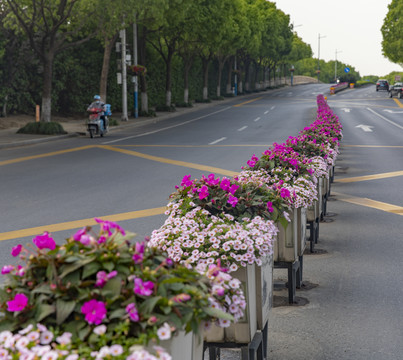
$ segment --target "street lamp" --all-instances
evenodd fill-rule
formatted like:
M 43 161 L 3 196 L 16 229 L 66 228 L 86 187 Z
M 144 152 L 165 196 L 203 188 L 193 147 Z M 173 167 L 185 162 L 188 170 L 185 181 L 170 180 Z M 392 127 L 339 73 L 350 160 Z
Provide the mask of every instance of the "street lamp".
M 337 48 L 335 51 L 335 83 L 337 83 L 337 54 L 343 52 L 341 51 L 337 51 Z
M 317 72 L 318 84 L 319 82 L 320 66 L 320 40 L 321 38 L 325 38 L 327 36 L 320 36 L 320 34 L 318 34 L 318 65 Z

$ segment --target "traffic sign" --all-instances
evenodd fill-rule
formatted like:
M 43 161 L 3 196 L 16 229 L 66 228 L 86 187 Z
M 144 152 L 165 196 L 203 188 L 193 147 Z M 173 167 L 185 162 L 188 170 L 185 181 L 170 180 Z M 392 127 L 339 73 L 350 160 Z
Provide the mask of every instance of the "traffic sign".
M 344 70 L 346 73 L 350 72 L 350 68 L 346 67 L 345 66 Z

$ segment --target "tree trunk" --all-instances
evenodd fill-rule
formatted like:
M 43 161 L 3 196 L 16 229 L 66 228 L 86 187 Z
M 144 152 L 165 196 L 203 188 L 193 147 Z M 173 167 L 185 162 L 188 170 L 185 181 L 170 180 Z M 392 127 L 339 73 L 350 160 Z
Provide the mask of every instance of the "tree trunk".
M 144 74 L 140 74 L 139 78 L 140 82 L 141 102 L 141 109 L 143 113 L 148 114 L 149 111 L 148 104 L 147 83 L 146 78 Z M 143 27 L 139 41 L 138 46 L 139 44 L 139 55 L 140 63 L 142 66 L 146 66 L 146 35 L 147 31 L 146 27 Z
M 184 58 L 183 57 L 184 65 L 184 102 L 185 104 L 189 103 L 189 75 L 190 69 L 192 65 L 192 58 L 191 60 L 187 60 Z
M 8 94 L 6 94 L 4 98 L 4 100 L 2 108 L 2 114 L 0 114 L 4 117 L 7 117 L 7 106 L 8 98 Z
M 42 100 L 41 117 L 41 121 L 46 122 L 51 122 L 51 103 L 52 85 L 53 65 L 54 55 L 52 52 L 48 52 L 44 58 L 44 62 L 43 85 Z
M 115 35 L 115 36 L 109 39 L 110 38 L 105 38 L 105 43 L 103 61 L 101 76 L 100 83 L 100 95 L 102 100 L 106 103 L 107 95 L 107 83 L 110 64 L 111 53 L 118 34 Z
M 228 62 L 228 74 L 227 78 L 226 93 L 228 94 L 232 92 L 231 90 L 232 86 L 232 75 L 233 59 L 230 59 L 232 60 Z
M 210 59 L 202 58 L 203 76 L 203 100 L 207 100 L 208 98 L 208 75 L 209 65 Z
M 168 53 L 166 63 L 166 88 L 165 86 L 166 92 L 166 106 L 169 107 L 171 106 L 171 95 L 172 95 L 171 91 L 172 81 L 171 74 L 172 64 L 172 60 L 173 52 L 171 48 L 168 48 Z

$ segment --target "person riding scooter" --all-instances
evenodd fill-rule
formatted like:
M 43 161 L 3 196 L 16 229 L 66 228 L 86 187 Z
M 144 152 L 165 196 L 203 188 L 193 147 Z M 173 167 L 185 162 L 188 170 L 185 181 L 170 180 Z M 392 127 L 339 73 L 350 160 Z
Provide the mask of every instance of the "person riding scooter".
M 100 116 L 102 127 L 101 132 L 105 132 L 103 131 L 106 130 L 107 124 L 106 125 L 105 113 L 106 109 L 105 104 L 101 99 L 102 98 L 98 95 L 95 95 L 94 97 L 94 101 L 88 106 L 87 111 L 91 110 L 92 109 L 99 109 L 103 111 L 100 111 Z

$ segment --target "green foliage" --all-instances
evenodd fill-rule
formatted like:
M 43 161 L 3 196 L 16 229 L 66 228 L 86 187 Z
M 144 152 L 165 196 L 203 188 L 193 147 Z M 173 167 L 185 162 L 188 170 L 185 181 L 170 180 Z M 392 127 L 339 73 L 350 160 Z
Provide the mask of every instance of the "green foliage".
M 9 268 L 4 285 L 0 290 L 0 331 L 5 329 L 13 331 L 23 328 L 30 324 L 40 323 L 49 328 L 71 332 L 75 341 L 80 340 L 91 346 L 92 339 L 90 333 L 94 327 L 102 322 L 107 325 L 107 338 L 112 341 L 124 327 L 124 337 L 135 338 L 137 342 L 146 344 L 153 339 L 158 341 L 157 330 L 166 322 L 178 329 L 190 331 L 193 323 L 199 324 L 203 321 L 213 321 L 219 318 L 234 320 L 228 311 L 218 311 L 212 316 L 208 309 L 210 305 L 209 299 L 212 295 L 220 304 L 226 306 L 224 297 L 220 298 L 213 294 L 212 288 L 215 277 L 209 278 L 204 274 L 173 262 L 162 251 L 148 247 L 145 243 L 133 245 L 129 242 L 133 235 L 127 234 L 117 224 L 101 220 L 101 231 L 97 234 L 89 227 L 80 230 L 61 245 L 57 245 L 47 232 L 41 238 L 46 238 L 47 244 L 41 248 L 24 247 L 20 246 L 19 258 L 24 262 L 23 271 L 16 267 Z M 82 308 L 91 300 L 103 304 L 105 311 L 99 321 L 87 316 Z M 18 310 L 9 308 L 17 294 L 23 294 L 28 300 L 27 304 Z M 127 308 L 129 304 L 136 319 L 132 318 Z M 143 289 L 149 289 L 148 293 Z
M 26 134 L 35 134 L 52 135 L 67 134 L 67 132 L 63 129 L 62 125 L 56 122 L 29 122 L 23 127 L 18 130 L 17 133 Z
M 403 32 L 403 2 L 400 0 L 392 0 L 388 7 L 388 12 L 385 18 L 381 29 L 383 38 L 382 45 L 383 54 L 393 62 L 399 64 L 403 67 L 403 40 L 402 36 Z

